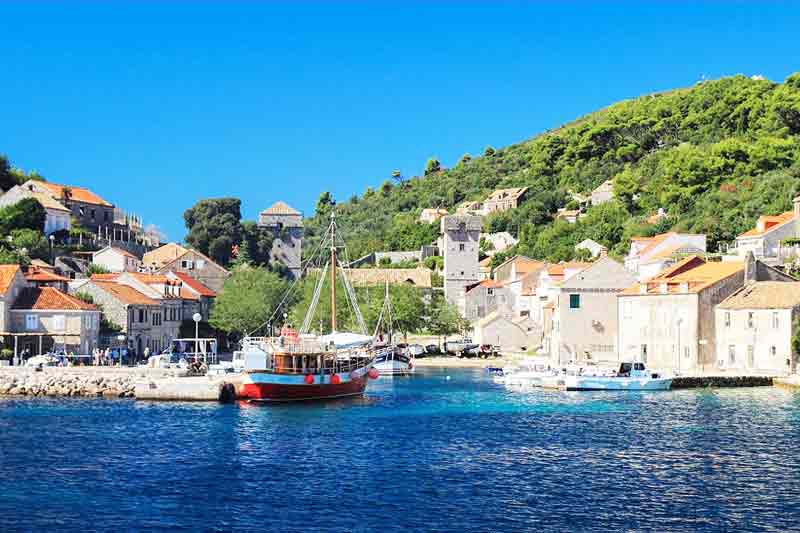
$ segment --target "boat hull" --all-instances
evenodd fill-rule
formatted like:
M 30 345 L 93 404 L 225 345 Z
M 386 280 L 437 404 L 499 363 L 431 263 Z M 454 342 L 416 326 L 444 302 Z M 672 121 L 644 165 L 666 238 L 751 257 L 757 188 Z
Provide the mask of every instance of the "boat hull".
M 639 378 L 575 376 L 567 376 L 563 378 L 562 388 L 569 391 L 661 391 L 671 389 L 672 378 Z
M 331 375 L 314 375 L 313 383 L 305 383 L 305 375 L 295 375 L 277 374 L 269 372 L 248 371 L 243 374 L 242 380 L 237 389 L 238 399 L 260 402 L 279 402 L 323 400 L 363 395 L 368 379 L 366 371 L 354 376 L 345 373 L 337 374 L 339 382 L 334 384 Z

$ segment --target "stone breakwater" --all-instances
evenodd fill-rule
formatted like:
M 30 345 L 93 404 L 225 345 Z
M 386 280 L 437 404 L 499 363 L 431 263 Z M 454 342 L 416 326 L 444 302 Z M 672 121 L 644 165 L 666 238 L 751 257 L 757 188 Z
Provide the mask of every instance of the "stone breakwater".
M 774 378 L 770 376 L 700 376 L 694 377 L 690 376 L 673 378 L 672 389 L 703 388 L 711 387 L 720 388 L 753 387 L 772 386 Z
M 46 368 L 40 371 L 29 368 L 13 368 L 0 370 L 0 396 L 40 396 L 126 398 L 134 397 L 137 382 L 154 377 L 152 369 L 142 370 L 131 368 L 116 369 L 100 367 Z M 159 377 L 165 376 L 165 371 L 157 371 Z

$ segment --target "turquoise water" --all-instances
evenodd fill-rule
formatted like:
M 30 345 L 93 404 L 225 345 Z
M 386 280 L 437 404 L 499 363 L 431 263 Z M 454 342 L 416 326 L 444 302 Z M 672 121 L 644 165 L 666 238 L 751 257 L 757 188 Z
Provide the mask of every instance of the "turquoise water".
M 267 406 L 62 399 L 4 399 L 0 404 L 0 531 L 62 530 L 285 531 L 783 531 L 800 530 L 800 394 L 773 388 L 636 394 L 536 392 L 509 392 L 479 371 L 427 371 L 415 377 L 371 382 L 365 398 L 327 403 Z

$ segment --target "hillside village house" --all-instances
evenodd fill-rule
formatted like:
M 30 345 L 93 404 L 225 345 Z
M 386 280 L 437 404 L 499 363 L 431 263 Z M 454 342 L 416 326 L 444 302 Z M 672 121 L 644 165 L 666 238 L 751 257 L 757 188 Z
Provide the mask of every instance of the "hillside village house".
M 195 279 L 216 293 L 221 290 L 225 280 L 229 277 L 230 273 L 224 268 L 203 254 L 194 250 L 185 248 L 175 243 L 168 243 L 154 250 L 144 254 L 142 262 L 144 268 L 154 274 L 165 274 L 170 271 L 183 273 Z
M 40 192 L 32 187 L 26 187 L 22 185 L 16 185 L 0 196 L 0 208 L 11 206 L 26 198 L 31 198 L 36 200 L 44 209 L 46 214 L 44 230 L 45 235 L 49 235 L 55 232 L 63 230 L 68 231 L 71 227 L 70 218 L 70 210 L 46 193 Z
M 111 272 L 139 272 L 142 261 L 137 257 L 126 250 L 116 247 L 108 246 L 92 254 L 92 263 L 99 265 Z
M 553 310 L 548 346 L 551 359 L 555 364 L 563 364 L 572 361 L 617 361 L 617 338 L 618 326 L 617 295 L 636 282 L 635 277 L 619 263 L 607 257 L 604 257 L 568 278 L 555 288 L 556 293 Z
M 50 270 L 32 266 L 25 269 L 24 276 L 27 286 L 40 288 L 45 287 L 53 287 L 64 293 L 68 293 L 68 287 L 69 279 L 59 275 Z
M 557 209 L 557 213 L 555 219 L 558 220 L 563 220 L 570 224 L 575 224 L 583 215 L 580 209 L 570 210 L 565 208 Z
M 487 215 L 494 212 L 502 212 L 511 209 L 517 208 L 519 204 L 524 197 L 528 190 L 528 187 L 522 187 L 518 188 L 511 188 L 495 190 L 483 201 L 483 214 Z
M 715 319 L 715 307 L 743 286 L 745 278 L 751 281 L 780 280 L 793 281 L 790 277 L 756 260 L 751 254 L 745 262 L 708 262 L 697 256 L 690 256 L 650 279 L 637 283 L 619 295 L 619 353 L 623 360 L 641 359 L 653 368 L 680 373 L 700 373 L 718 369 L 716 356 L 717 334 Z
M 419 222 L 431 224 L 439 221 L 440 218 L 449 214 L 447 210 L 442 208 L 426 208 L 421 211 L 419 218 Z
M 492 270 L 491 266 L 492 258 L 490 255 L 479 262 L 479 280 L 491 279 L 492 275 Z
M 793 210 L 776 215 L 762 215 L 758 219 L 755 227 L 736 237 L 736 250 L 739 257 L 745 257 L 748 252 L 752 252 L 756 258 L 775 258 L 779 256 L 782 241 L 800 236 L 798 225 L 800 225 L 800 196 L 793 199 Z
M 539 275 L 546 266 L 543 262 L 518 255 L 505 261 L 495 269 L 494 279 L 504 285 L 508 290 L 511 302 L 512 313 L 517 316 L 528 316 L 538 323 L 538 310 L 531 305 L 538 281 Z
M 9 312 L 14 302 L 22 290 L 27 286 L 22 269 L 19 265 L 0 265 L 0 335 L 10 331 L 9 326 Z
M 587 238 L 575 246 L 575 250 L 585 250 L 589 252 L 591 258 L 595 258 L 601 255 L 607 254 L 608 249 L 603 245 L 591 239 Z
M 715 311 L 717 366 L 721 369 L 746 373 L 766 373 L 772 375 L 779 375 L 795 371 L 796 364 L 791 341 L 800 317 L 800 283 L 781 281 L 750 281 L 718 305 Z
M 195 313 L 200 313 L 204 321 L 208 321 L 212 307 L 216 297 L 216 293 L 198 281 L 183 273 L 167 272 L 166 275 L 169 279 L 180 281 L 179 293 L 184 303 L 182 320 L 190 320 Z
M 456 210 L 456 215 L 483 215 L 483 206 L 482 202 L 476 201 L 467 201 L 460 203 Z
M 509 233 L 504 231 L 505 232 L 487 233 L 481 233 L 480 238 L 489 245 L 485 251 L 487 255 L 492 256 L 496 253 L 503 252 L 509 248 L 517 244 L 518 240 Z
M 613 180 L 609 179 L 604 182 L 592 191 L 591 196 L 591 204 L 593 206 L 602 204 L 612 200 L 614 196 L 613 189 Z
M 19 186 L 30 191 L 45 194 L 62 205 L 70 211 L 72 217 L 82 226 L 99 235 L 107 236 L 113 233 L 114 213 L 114 206 L 90 190 L 82 187 L 70 186 L 35 180 L 30 180 Z
M 694 255 L 704 253 L 706 249 L 706 236 L 701 234 L 685 234 L 670 232 L 648 237 L 635 237 L 631 239 L 631 246 L 628 254 L 625 258 L 625 268 L 636 274 L 640 281 L 654 276 L 671 265 L 677 263 L 677 256 L 690 254 Z

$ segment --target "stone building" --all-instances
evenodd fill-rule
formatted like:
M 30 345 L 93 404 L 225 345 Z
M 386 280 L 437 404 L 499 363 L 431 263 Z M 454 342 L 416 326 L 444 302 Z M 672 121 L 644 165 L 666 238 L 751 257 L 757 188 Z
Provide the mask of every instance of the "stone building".
M 421 211 L 418 221 L 421 223 L 426 223 L 431 224 L 437 222 L 444 216 L 448 216 L 448 210 L 441 208 L 426 208 Z
M 792 280 L 788 276 L 757 261 L 750 255 L 746 262 L 708 262 L 698 256 L 690 256 L 650 279 L 638 283 L 623 291 L 619 297 L 619 353 L 622 360 L 642 360 L 652 368 L 683 374 L 702 373 L 717 370 L 717 330 L 715 320 L 715 307 L 743 286 L 745 280 Z
M 20 265 L 0 265 L 0 335 L 3 332 L 9 332 L 9 314 L 11 307 L 19 294 L 27 285 Z
M 47 193 L 42 192 L 37 188 L 27 184 L 23 185 L 17 185 L 11 188 L 0 196 L 0 208 L 11 206 L 26 198 L 31 198 L 36 200 L 44 209 L 46 214 L 44 230 L 45 235 L 49 235 L 57 231 L 64 230 L 68 231 L 71 227 L 70 218 L 70 210 L 63 205 Z
M 782 241 L 796 238 L 800 236 L 800 196 L 793 198 L 793 210 L 776 215 L 763 215 L 759 217 L 755 227 L 736 237 L 736 247 L 737 255 L 744 258 L 748 252 L 752 252 L 756 258 L 762 259 L 775 258 L 779 256 L 782 246 Z
M 43 349 L 54 348 L 85 355 L 91 353 L 99 344 L 100 312 L 96 306 L 64 293 L 53 287 L 29 287 L 22 290 L 10 310 L 10 330 L 22 335 L 18 339 L 18 346 L 20 350 L 27 348 L 31 353 L 36 353 Z M 47 338 L 47 345 L 42 347 L 42 337 Z
M 783 281 L 751 281 L 717 305 L 715 312 L 717 367 L 723 370 L 744 373 L 765 373 L 776 376 L 797 370 L 792 341 L 800 315 L 800 283 Z
M 108 246 L 92 254 L 92 263 L 99 265 L 111 272 L 139 272 L 142 261 L 136 256 L 126 250 L 116 247 Z
M 483 214 L 487 215 L 494 212 L 502 212 L 511 209 L 517 208 L 527 192 L 529 187 L 522 187 L 518 188 L 511 188 L 495 190 L 483 201 Z
M 614 196 L 613 189 L 613 180 L 608 179 L 591 192 L 591 203 L 593 206 L 602 204 L 612 200 Z
M 637 281 L 635 277 L 620 264 L 608 257 L 604 257 L 568 278 L 557 286 L 549 335 L 549 346 L 551 359 L 556 364 L 563 364 L 572 361 L 618 361 L 617 340 L 618 326 L 617 295 Z
M 464 297 L 467 286 L 477 283 L 479 279 L 479 237 L 482 227 L 482 220 L 480 216 L 462 215 L 452 215 L 441 218 L 442 246 L 442 253 L 444 257 L 444 293 L 447 300 L 458 307 L 463 315 L 465 302 Z
M 195 279 L 216 293 L 220 291 L 225 281 L 229 277 L 230 272 L 203 254 L 195 250 L 185 248 L 175 243 L 168 243 L 144 255 L 142 265 L 146 271 L 157 274 L 165 274 L 169 272 L 183 273 Z
M 182 284 L 179 293 L 183 302 L 182 320 L 192 320 L 194 313 L 200 313 L 204 321 L 208 321 L 216 296 L 215 292 L 198 281 L 183 273 L 167 272 L 166 276 L 171 279 L 180 281 Z
M 301 274 L 302 241 L 304 232 L 303 226 L 302 213 L 292 208 L 281 200 L 259 214 L 258 226 L 270 229 L 274 237 L 271 259 L 285 265 L 291 272 L 294 278 L 298 278 Z
M 78 224 L 92 232 L 104 237 L 113 235 L 114 213 L 114 206 L 93 192 L 86 188 L 33 180 L 29 180 L 23 184 L 18 186 L 28 191 L 47 195 L 68 210 L 71 216 Z
M 473 327 L 473 341 L 481 345 L 487 345 L 498 346 L 503 352 L 525 352 L 538 346 L 540 337 L 540 329 L 527 317 L 520 317 L 512 318 L 495 311 L 476 321 Z
M 690 254 L 695 255 L 704 253 L 706 249 L 706 236 L 702 234 L 686 234 L 671 232 L 648 237 L 632 237 L 629 253 L 625 258 L 625 267 L 630 271 L 636 274 L 639 280 L 644 280 L 654 276 L 668 267 L 676 263 L 680 257 Z
M 491 279 L 487 279 L 468 287 L 465 293 L 465 310 L 464 314 L 465 318 L 471 322 L 484 317 L 491 313 L 496 311 L 506 316 L 511 316 L 513 304 L 509 290 L 501 284 Z

